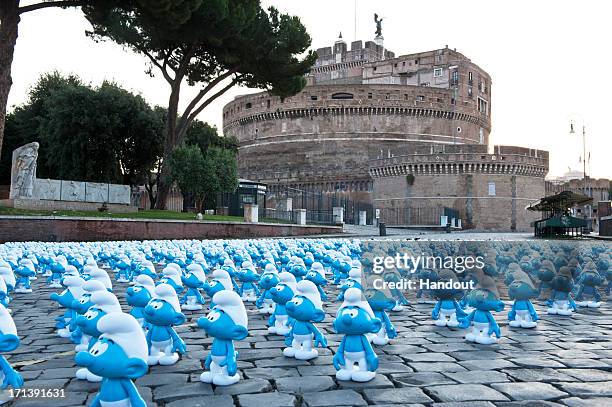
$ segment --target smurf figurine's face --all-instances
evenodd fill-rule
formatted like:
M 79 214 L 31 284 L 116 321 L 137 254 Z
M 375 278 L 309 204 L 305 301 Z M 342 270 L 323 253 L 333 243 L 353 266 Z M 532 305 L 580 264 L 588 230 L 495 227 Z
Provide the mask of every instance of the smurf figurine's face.
M 126 378 L 135 379 L 144 375 L 147 371 L 148 367 L 144 360 L 137 358 L 129 358 L 121 347 L 111 340 L 102 336 L 92 347 L 88 352 L 79 352 L 75 358 L 77 365 L 85 367 L 94 374 L 106 378 Z
M 80 328 L 82 332 L 93 337 L 97 337 L 101 334 L 97 328 L 97 323 L 106 313 L 100 309 L 93 307 L 87 310 L 84 314 L 76 318 L 76 323 Z
M 83 294 L 79 300 L 75 300 L 73 301 L 71 306 L 78 314 L 82 314 L 86 313 L 88 309 L 92 307 L 94 304 L 91 300 L 91 294 L 87 293 Z
M 511 299 L 516 300 L 525 300 L 536 297 L 538 295 L 538 291 L 536 290 L 526 282 L 519 280 L 515 280 L 509 285 L 508 290 L 508 294 Z
M 161 299 L 152 299 L 144 309 L 144 316 L 147 321 L 148 322 L 158 326 L 169 326 L 182 324 L 185 320 L 185 316 L 181 313 L 176 312 L 171 304 Z
M 270 291 L 273 301 L 279 304 L 285 304 L 291 300 L 294 296 L 294 292 L 290 287 L 283 283 L 280 283 L 273 287 Z
M 495 311 L 499 312 L 503 310 L 504 306 L 504 303 L 498 299 L 496 295 L 492 292 L 488 290 L 480 289 L 474 289 L 469 293 L 467 297 L 468 303 L 471 307 L 484 311 Z
M 304 296 L 298 295 L 293 297 L 290 301 L 286 303 L 287 314 L 291 317 L 297 320 L 302 321 L 308 321 L 319 322 L 323 321 L 325 315 L 323 311 L 316 308 L 312 302 Z
M 242 340 L 248 336 L 248 331 L 245 327 L 235 324 L 231 318 L 222 310 L 216 307 L 208 313 L 206 317 L 200 318 L 197 323 L 200 328 L 206 331 L 209 335 L 219 339 L 232 340 Z
M 259 281 L 259 284 L 262 289 L 269 289 L 276 286 L 278 284 L 279 280 L 277 274 L 270 272 L 271 273 L 265 272 L 261 277 Z
M 395 300 L 391 298 L 387 298 L 385 295 L 378 291 L 370 289 L 366 293 L 367 300 L 371 308 L 375 311 L 391 311 L 396 304 Z
M 315 284 L 317 285 L 321 285 L 326 282 L 326 280 L 321 274 L 314 270 L 312 270 L 307 273 L 305 277 L 306 279 L 311 281 Z
M 129 306 L 136 307 L 146 307 L 148 303 L 149 303 L 151 299 L 151 295 L 148 290 L 141 286 L 132 286 L 127 289 L 127 302 Z
M 366 311 L 356 306 L 348 306 L 338 310 L 338 315 L 334 321 L 334 327 L 337 333 L 342 334 L 355 335 L 378 332 L 381 328 L 382 324 L 380 320 L 376 318 L 372 318 Z

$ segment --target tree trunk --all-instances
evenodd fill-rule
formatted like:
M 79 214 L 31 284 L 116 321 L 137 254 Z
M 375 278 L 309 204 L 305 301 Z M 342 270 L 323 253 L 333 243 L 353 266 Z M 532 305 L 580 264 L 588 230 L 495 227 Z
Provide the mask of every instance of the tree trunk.
M 170 170 L 167 164 L 170 160 L 170 156 L 174 150 L 177 144 L 176 131 L 178 112 L 178 108 L 180 92 L 180 81 L 173 84 L 169 102 L 166 127 L 166 136 L 164 146 L 163 160 L 159 171 L 159 175 L 157 187 L 157 196 L 156 209 L 166 209 L 166 203 L 169 193 L 171 185 L 170 178 Z
M 4 132 L 8 100 L 8 96 L 12 85 L 11 68 L 13 60 L 15 47 L 18 35 L 18 25 L 20 20 L 19 9 L 19 0 L 2 0 L 0 3 L 0 153 L 2 149 L 2 143 L 4 136 Z

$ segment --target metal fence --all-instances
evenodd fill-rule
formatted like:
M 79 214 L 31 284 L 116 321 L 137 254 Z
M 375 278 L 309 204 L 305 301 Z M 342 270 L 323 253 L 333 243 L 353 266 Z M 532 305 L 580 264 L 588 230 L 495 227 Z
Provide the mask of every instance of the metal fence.
M 263 212 L 260 216 L 267 219 L 281 220 L 287 223 L 295 223 L 295 219 L 294 215 L 292 211 L 284 211 L 271 208 L 267 208 L 262 211 Z
M 306 210 L 306 220 L 307 224 L 317 224 L 332 225 L 336 223 L 333 216 L 333 211 L 329 210 L 323 211 L 310 211 Z
M 408 207 L 406 208 L 380 208 L 380 221 L 390 225 L 428 226 L 441 226 L 441 216 L 447 216 L 448 222 L 453 218 L 457 219 L 461 218 L 460 213 L 457 209 L 446 207 Z
M 373 224 L 374 218 L 374 209 L 372 203 L 355 200 L 350 198 L 348 194 L 342 191 L 330 192 L 325 192 L 314 190 L 309 190 L 280 186 L 277 185 L 269 190 L 267 197 L 269 207 L 275 207 L 281 199 L 286 199 L 291 198 L 293 209 L 306 209 L 306 213 L 307 223 L 334 224 L 332 210 L 335 206 L 344 208 L 344 223 L 353 224 L 358 224 L 359 220 L 359 212 L 363 211 L 366 212 L 366 224 Z

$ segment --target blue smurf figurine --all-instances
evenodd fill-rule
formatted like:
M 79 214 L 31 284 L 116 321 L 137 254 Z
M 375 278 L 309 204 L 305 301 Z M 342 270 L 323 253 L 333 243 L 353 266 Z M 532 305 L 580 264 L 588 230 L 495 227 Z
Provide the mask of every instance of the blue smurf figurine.
M 272 298 L 275 303 L 274 312 L 270 317 L 268 323 L 268 332 L 270 333 L 284 336 L 288 334 L 290 330 L 290 322 L 286 309 L 286 303 L 290 301 L 294 296 L 297 290 L 297 283 L 294 275 L 288 272 L 281 272 L 279 275 L 279 283 L 274 287 L 270 291 Z
M 227 290 L 232 291 L 233 287 L 232 281 L 230 276 L 228 272 L 224 269 L 215 269 L 212 274 L 212 278 L 211 282 L 204 285 L 203 288 L 207 295 L 211 298 L 211 302 L 208 308 L 212 309 L 215 305 L 212 299 L 216 293 L 223 290 Z
M 16 279 L 16 284 L 14 290 L 15 293 L 31 293 L 32 291 L 30 283 L 30 279 L 36 275 L 36 272 L 28 267 L 23 265 L 21 265 L 15 269 Z
M 399 289 L 395 288 L 388 289 L 396 302 L 394 306 L 391 311 L 396 312 L 401 312 L 404 308 L 404 306 L 409 304 L 408 299 L 404 295 L 403 291 Z M 397 283 L 401 281 L 402 277 L 396 269 L 387 269 L 383 274 L 383 278 L 386 283 Z
M 378 365 L 378 359 L 366 336 L 367 334 L 379 332 L 382 325 L 381 321 L 375 316 L 367 301 L 363 301 L 361 291 L 356 288 L 350 288 L 345 291 L 344 301 L 337 313 L 333 326 L 337 333 L 344 335 L 336 353 L 333 358 L 333 364 L 337 371 L 336 376 L 337 380 L 350 380 L 358 382 L 366 382 L 374 379 Z
M 158 284 L 167 284 L 171 286 L 175 291 L 177 295 L 182 293 L 184 289 L 183 284 L 181 278 L 181 271 L 179 266 L 175 263 L 169 263 L 162 271 L 163 277 L 159 280 Z
M 144 309 L 153 297 L 155 292 L 155 284 L 152 278 L 145 274 L 140 274 L 134 279 L 135 285 L 128 288 L 126 297 L 128 305 L 132 307 L 130 313 L 139 323 L 143 329 L 146 328 L 146 322 L 144 316 Z
M 436 326 L 459 327 L 459 320 L 467 315 L 455 299 L 463 297 L 463 291 L 451 287 L 452 288 L 439 288 L 432 290 L 433 294 L 438 300 L 432 311 L 432 318 Z M 449 269 L 442 269 L 437 276 L 437 282 L 441 283 L 456 282 L 460 281 L 453 271 Z
M 7 309 L 0 303 L 0 353 L 10 352 L 16 349 L 20 343 L 15 324 Z M 0 387 L 4 389 L 11 385 L 14 388 L 20 388 L 23 384 L 23 378 L 18 372 L 14 370 L 4 356 L 0 355 L 0 376 L 2 380 Z
M 132 380 L 136 379 L 145 375 L 148 369 L 147 362 L 147 345 L 146 340 L 138 322 L 130 315 L 122 313 L 110 313 L 99 319 L 97 328 L 101 334 L 98 340 L 87 352 L 83 351 L 78 353 L 75 358 L 76 364 L 103 378 L 99 391 L 91 403 L 91 407 L 121 406 L 130 407 L 146 407 L 146 403 L 140 395 Z
M 551 286 L 552 290 L 550 298 L 547 302 L 548 307 L 547 312 L 549 314 L 566 316 L 570 316 L 576 309 L 576 305 L 570 294 L 573 287 L 573 279 L 571 270 L 566 266 L 562 266 L 551 281 Z
M 396 329 L 391 322 L 387 312 L 392 310 L 395 305 L 395 300 L 386 296 L 382 291 L 375 289 L 368 289 L 366 292 L 367 300 L 370 307 L 374 313 L 374 317 L 378 319 L 382 322 L 381 326 L 376 335 L 370 335 L 372 338 L 372 342 L 377 345 L 384 345 L 388 344 L 390 339 L 394 339 L 397 335 Z
M 243 301 L 250 302 L 255 302 L 259 294 L 259 290 L 257 286 L 257 282 L 259 281 L 259 276 L 253 265 L 250 261 L 245 261 L 247 262 L 242 263 L 242 268 L 238 274 L 238 278 L 242 284 L 240 288 L 239 293 Z
M 82 286 L 85 282 L 81 277 L 75 276 L 67 276 L 62 279 L 62 283 L 66 288 L 61 294 L 53 293 L 50 295 L 50 299 L 59 303 L 59 305 L 65 307 L 66 309 L 65 313 L 56 319 L 56 328 L 58 328 L 57 335 L 63 338 L 71 338 L 70 324 L 72 319 L 76 317 L 76 312 L 73 306 L 73 301 L 76 299 L 80 299 L 84 292 Z
M 80 338 L 80 342 L 75 347 L 75 352 L 84 351 L 88 349 L 91 336 L 82 332 L 81 328 L 77 324 L 78 317 L 85 314 L 94 304 L 90 297 L 96 292 L 101 291 L 106 291 L 105 287 L 98 281 L 95 280 L 85 281 L 85 282 L 82 286 L 84 293 L 80 298 L 73 301 L 72 306 L 75 312 L 75 316 L 71 322 L 71 330 L 72 332 L 71 337 L 75 338 Z
M 299 360 L 309 360 L 318 357 L 317 346 L 323 347 L 327 347 L 327 342 L 324 336 L 316 327 L 312 322 L 321 322 L 325 317 L 322 302 L 315 284 L 307 280 L 302 280 L 297 283 L 297 291 L 292 300 L 286 303 L 286 309 L 289 316 L 293 319 L 290 332 L 286 335 L 285 344 L 289 346 L 283 350 L 283 354 L 288 357 L 294 357 Z
M 590 261 L 585 265 L 584 269 L 578 278 L 577 284 L 577 289 L 575 299 L 576 305 L 582 307 L 595 308 L 599 308 L 601 304 L 601 295 L 598 290 L 597 286 L 604 283 L 604 279 L 598 272 L 594 262 Z
M 76 324 L 83 334 L 83 336 L 89 336 L 89 341 L 87 349 L 90 349 L 96 342 L 101 333 L 98 329 L 98 322 L 105 315 L 113 313 L 121 313 L 122 311 L 120 304 L 114 294 L 105 290 L 103 291 L 97 291 L 91 294 L 90 300 L 92 305 L 84 314 L 76 318 Z M 76 371 L 75 377 L 80 380 L 86 380 L 92 382 L 98 382 L 102 380 L 102 377 L 92 373 L 86 368 L 81 368 Z
M 467 296 L 468 305 L 475 309 L 469 315 L 464 318 L 460 319 L 460 328 L 467 328 L 472 324 L 472 332 L 467 334 L 464 338 L 468 341 L 486 345 L 496 343 L 501 336 L 501 331 L 491 312 L 492 311 L 501 312 L 504 308 L 504 303 L 499 299 L 499 295 L 493 279 L 489 276 L 484 274 L 478 277 L 478 287 L 469 292 Z
M 345 291 L 349 288 L 356 288 L 362 291 L 361 272 L 361 268 L 351 268 L 348 273 L 348 278 L 344 279 L 340 287 L 340 292 L 337 298 L 337 301 L 344 301 L 344 295 Z
M 183 354 L 186 352 L 186 345 L 173 328 L 174 325 L 179 325 L 185 322 L 186 317 L 182 313 L 177 295 L 172 286 L 163 283 L 155 287 L 155 294 L 144 310 L 144 317 L 148 325 L 148 331 L 146 337 L 149 350 L 149 356 L 147 360 L 149 365 L 170 365 L 174 364 L 178 361 L 179 356 L 176 352 Z
M 234 384 L 240 380 L 240 376 L 237 371 L 237 360 L 238 354 L 235 350 L 233 340 L 242 340 L 248 336 L 248 319 L 246 310 L 240 296 L 232 291 L 224 290 L 215 294 L 213 298 L 215 305 L 206 317 L 198 318 L 197 325 L 213 338 L 211 350 L 204 362 L 205 369 L 210 369 L 201 374 L 200 380 L 205 383 L 211 383 L 222 386 Z
M 537 327 L 538 315 L 530 299 L 536 297 L 538 293 L 531 279 L 526 273 L 521 271 L 514 274 L 514 279 L 508 288 L 508 294 L 510 299 L 514 301 L 512 308 L 508 314 L 509 326 L 514 327 L 529 328 L 533 328 Z
M 312 281 L 317 287 L 320 296 L 323 301 L 327 301 L 327 296 L 323 289 L 323 287 L 327 285 L 328 282 L 326 278 L 326 274 L 324 266 L 319 262 L 313 262 L 310 271 L 309 270 L 305 277 L 308 281 Z
M 182 309 L 193 311 L 202 309 L 202 305 L 206 302 L 200 292 L 206 282 L 206 275 L 201 265 L 196 263 L 192 263 L 187 266 L 187 273 L 181 276 L 181 280 L 183 284 L 187 289 L 186 293 L 181 299 Z
M 552 280 L 555 276 L 555 267 L 553 263 L 549 260 L 542 261 L 537 273 L 538 278 L 540 282 L 538 289 L 538 298 L 542 298 L 542 295 L 546 289 L 550 289 Z
M 274 264 L 270 263 L 266 263 L 264 271 L 259 280 L 259 286 L 261 289 L 260 295 L 256 302 L 256 305 L 260 314 L 274 314 L 274 302 L 270 290 L 278 284 L 279 282 L 278 272 Z

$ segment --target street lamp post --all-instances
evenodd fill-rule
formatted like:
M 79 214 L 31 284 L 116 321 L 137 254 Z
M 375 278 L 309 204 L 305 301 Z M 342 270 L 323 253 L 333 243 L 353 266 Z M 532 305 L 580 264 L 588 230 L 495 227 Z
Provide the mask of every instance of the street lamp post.
M 582 127 L 583 149 L 583 153 L 582 157 L 583 165 L 583 189 L 584 195 L 589 196 L 587 186 L 586 162 L 587 158 L 586 157 L 586 133 L 585 126 L 584 123 Z M 570 134 L 575 134 L 574 125 L 573 123 L 570 123 Z M 586 210 L 588 205 L 585 205 L 585 209 L 584 218 L 587 218 Z

